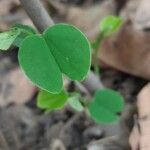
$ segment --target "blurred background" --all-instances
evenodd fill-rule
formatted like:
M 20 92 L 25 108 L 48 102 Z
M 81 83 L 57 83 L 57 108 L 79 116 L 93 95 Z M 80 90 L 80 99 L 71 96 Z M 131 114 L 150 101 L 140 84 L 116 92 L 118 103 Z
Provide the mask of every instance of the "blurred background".
M 126 104 L 129 105 L 125 113 L 131 113 L 130 110 L 136 106 L 136 115 L 131 115 L 130 118 L 126 119 L 126 115 L 122 117 L 123 123 L 120 128 L 120 123 L 115 123 L 107 125 L 103 124 L 97 124 L 93 121 L 84 113 L 78 113 L 68 106 L 61 110 L 45 114 L 45 113 L 36 107 L 36 99 L 38 91 L 26 78 L 19 67 L 17 58 L 18 48 L 13 47 L 8 51 L 4 52 L 0 51 L 0 150 L 82 150 L 86 149 L 91 150 L 126 150 L 130 149 L 135 150 L 150 150 L 149 138 L 150 132 L 150 109 L 149 105 L 150 93 L 150 86 L 148 84 L 150 77 L 150 10 L 150 0 L 40 0 L 56 23 L 61 22 L 65 22 L 70 23 L 78 27 L 86 34 L 90 41 L 94 41 L 99 33 L 99 23 L 104 17 L 110 15 L 121 16 L 124 22 L 120 30 L 115 34 L 104 40 L 99 50 L 100 51 L 98 58 L 101 71 L 100 77 L 104 86 L 118 91 L 123 95 Z M 19 0 L 0 0 L 0 32 L 7 31 L 13 24 L 18 23 L 34 26 L 32 22 L 20 4 Z M 113 137 L 120 135 L 120 133 L 124 135 L 118 143 L 113 141 Z M 144 115 L 145 119 L 142 118 Z

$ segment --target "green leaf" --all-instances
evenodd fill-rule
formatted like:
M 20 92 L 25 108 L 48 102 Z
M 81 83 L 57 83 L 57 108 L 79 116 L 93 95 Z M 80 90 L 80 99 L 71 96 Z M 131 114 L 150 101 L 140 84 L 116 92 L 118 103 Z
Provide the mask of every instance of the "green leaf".
M 15 40 L 20 33 L 20 31 L 16 29 L 11 29 L 10 31 L 6 32 L 0 33 L 0 50 L 8 50 Z
M 117 113 L 121 112 L 123 108 L 124 104 L 122 96 L 119 93 L 109 89 L 105 89 L 97 91 L 92 102 L 90 103 L 89 108 L 88 108 L 92 118 L 97 122 L 99 123 L 101 122 L 108 123 L 113 122 L 118 120 L 120 118 L 117 115 Z
M 34 35 L 26 38 L 23 42 L 20 50 L 19 51 L 19 62 L 24 72 L 30 79 L 36 85 L 40 88 L 49 92 L 55 93 L 59 93 L 62 89 L 63 82 L 62 79 L 62 75 L 58 65 L 57 64 L 46 43 L 42 36 L 38 35 Z
M 100 23 L 100 30 L 101 32 L 105 37 L 110 35 L 117 31 L 121 26 L 123 22 L 121 18 L 119 17 L 111 16 L 107 16 L 109 17 L 105 17 Z
M 79 97 L 80 95 L 76 93 L 77 94 L 72 95 L 74 96 L 69 97 L 68 102 L 73 109 L 75 109 L 75 110 L 80 112 L 84 110 L 84 108 L 79 99 Z
M 0 50 L 8 50 L 12 44 L 13 45 L 20 47 L 18 46 L 20 46 L 22 42 L 27 36 L 32 35 L 37 33 L 34 29 L 29 26 L 19 24 L 15 24 L 17 25 L 12 26 L 10 30 L 10 31 L 5 32 L 1 33 L 0 34 Z
M 12 26 L 12 29 L 15 29 L 20 31 L 20 33 L 15 40 L 13 44 L 14 45 L 18 47 L 20 47 L 20 45 L 21 45 L 23 40 L 28 36 L 36 34 L 37 32 L 35 29 L 27 25 L 17 24 L 16 24 Z
M 62 91 L 58 94 L 52 94 L 48 92 L 44 91 L 41 91 L 38 96 L 37 101 L 37 106 L 42 109 L 46 109 L 46 110 L 50 111 L 62 108 L 65 104 L 67 100 L 68 96 L 66 92 L 64 91 Z
M 90 54 L 90 45 L 87 39 L 82 32 L 78 29 L 71 25 L 63 24 L 58 24 L 50 28 L 45 31 L 43 36 L 46 41 L 51 52 L 60 68 L 61 71 L 73 80 L 83 80 L 84 78 L 87 74 L 89 70 L 90 64 L 91 55 Z
M 35 84 L 42 89 L 52 93 L 59 93 L 62 89 L 63 84 L 62 81 L 62 74 L 65 74 L 73 80 L 80 80 L 84 78 L 87 74 L 89 70 L 91 61 L 90 47 L 87 38 L 83 34 L 83 33 L 73 26 L 65 24 L 58 24 L 49 28 L 45 31 L 43 35 L 34 35 L 26 38 L 23 42 L 19 51 L 19 62 L 23 70 L 30 80 Z

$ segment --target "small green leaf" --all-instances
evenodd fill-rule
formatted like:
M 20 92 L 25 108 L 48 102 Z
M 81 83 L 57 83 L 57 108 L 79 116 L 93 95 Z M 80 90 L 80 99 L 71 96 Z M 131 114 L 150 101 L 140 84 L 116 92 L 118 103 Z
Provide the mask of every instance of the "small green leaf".
M 109 17 L 105 17 L 100 23 L 100 30 L 101 32 L 104 36 L 105 37 L 110 35 L 117 31 L 121 26 L 123 22 L 121 18 L 119 17 L 111 16 L 107 16 Z
M 15 40 L 20 33 L 20 31 L 16 29 L 11 29 L 10 31 L 6 32 L 0 33 L 0 50 L 8 50 Z
M 21 45 L 23 40 L 28 36 L 32 35 L 37 34 L 37 31 L 33 28 L 27 25 L 17 24 L 16 24 L 12 26 L 12 29 L 15 29 L 20 31 L 20 33 L 15 40 L 13 44 L 14 45 L 18 47 L 20 47 L 20 45 Z
M 23 70 L 30 80 L 35 84 L 42 89 L 52 93 L 59 93 L 62 89 L 63 84 L 62 81 L 62 77 L 63 73 L 65 74 L 73 80 L 80 80 L 84 78 L 87 74 L 89 70 L 91 61 L 90 47 L 87 38 L 83 34 L 83 33 L 73 26 L 65 24 L 58 24 L 49 28 L 45 31 L 43 35 L 33 35 L 26 38 L 23 42 L 19 51 L 19 62 Z
M 76 93 L 77 94 L 72 95 L 74 96 L 69 97 L 68 102 L 73 109 L 75 109 L 75 110 L 80 112 L 84 110 L 84 108 L 79 99 L 79 97 L 80 95 Z
M 124 104 L 122 96 L 118 93 L 112 90 L 108 89 L 103 89 L 105 90 L 101 90 L 97 91 L 92 102 L 90 103 L 89 108 L 88 108 L 92 118 L 97 122 L 99 123 L 101 122 L 108 123 L 113 122 L 118 120 L 120 118 L 117 115 L 117 113 L 121 112 L 123 108 Z
M 50 111 L 62 108 L 65 104 L 67 100 L 68 96 L 66 92 L 64 91 L 62 91 L 58 94 L 52 94 L 48 92 L 44 91 L 41 91 L 38 96 L 37 101 L 37 106 L 42 109 L 46 109 L 46 110 Z

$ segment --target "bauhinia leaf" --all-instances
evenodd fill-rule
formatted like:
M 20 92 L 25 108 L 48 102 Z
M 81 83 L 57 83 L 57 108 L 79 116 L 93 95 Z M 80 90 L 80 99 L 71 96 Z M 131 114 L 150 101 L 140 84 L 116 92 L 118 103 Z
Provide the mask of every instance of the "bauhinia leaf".
M 62 89 L 63 84 L 62 81 L 62 74 L 67 75 L 70 79 L 75 80 L 82 80 L 87 74 L 89 70 L 91 61 L 90 47 L 87 38 L 83 34 L 83 33 L 73 26 L 65 24 L 58 24 L 49 28 L 45 31 L 43 35 L 33 35 L 26 38 L 23 42 L 21 47 L 19 51 L 19 62 L 23 70 L 30 80 L 35 84 L 42 89 L 52 93 L 59 93 Z
M 37 106 L 40 108 L 50 111 L 62 108 L 65 104 L 67 100 L 68 96 L 66 92 L 64 91 L 62 91 L 58 94 L 52 94 L 48 92 L 44 91 L 41 91 L 38 96 L 37 101 Z
M 89 108 L 88 107 L 91 116 L 96 122 L 101 123 L 101 122 L 108 123 L 112 122 L 117 121 L 119 117 L 118 117 L 117 113 L 121 112 L 123 108 L 124 105 L 122 96 L 118 93 L 112 90 L 108 89 L 103 89 L 105 90 L 101 90 L 97 91 L 94 97 L 92 102 L 90 103 Z

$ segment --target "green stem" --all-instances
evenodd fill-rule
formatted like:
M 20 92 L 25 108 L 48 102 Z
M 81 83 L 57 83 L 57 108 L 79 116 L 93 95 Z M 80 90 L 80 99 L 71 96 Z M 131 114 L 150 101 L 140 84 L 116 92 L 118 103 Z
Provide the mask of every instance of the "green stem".
M 100 70 L 98 64 L 98 55 L 99 49 L 101 45 L 102 41 L 104 38 L 104 34 L 103 33 L 99 33 L 99 34 L 95 42 L 94 43 L 94 49 L 93 47 L 94 51 L 94 58 L 93 56 L 94 60 L 94 70 L 96 74 L 99 74 Z

